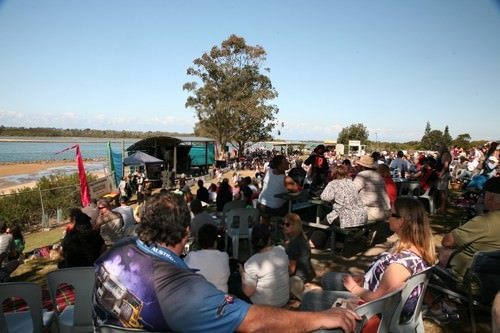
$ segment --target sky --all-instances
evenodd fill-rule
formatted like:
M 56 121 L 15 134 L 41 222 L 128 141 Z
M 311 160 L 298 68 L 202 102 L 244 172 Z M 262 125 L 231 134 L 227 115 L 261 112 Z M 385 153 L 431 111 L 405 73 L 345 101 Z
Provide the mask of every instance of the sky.
M 428 121 L 432 130 L 444 130 L 447 125 L 452 138 L 467 132 L 475 140 L 500 140 L 500 0 L 412 0 L 406 1 L 314 0 L 304 1 L 290 0 L 214 1 L 198 0 L 87 0 L 83 1 L 53 0 L 0 0 L 0 126 L 78 128 L 192 133 L 196 119 L 194 110 L 184 107 L 189 93 L 182 89 L 183 84 L 194 80 L 185 73 L 195 59 L 233 34 L 243 37 L 249 45 L 260 45 L 267 51 L 267 58 L 263 66 L 270 68 L 269 77 L 280 96 L 271 102 L 279 107 L 280 135 L 274 130 L 274 138 L 289 140 L 335 140 L 342 128 L 361 123 L 366 127 L 371 141 L 404 142 L 421 139 Z

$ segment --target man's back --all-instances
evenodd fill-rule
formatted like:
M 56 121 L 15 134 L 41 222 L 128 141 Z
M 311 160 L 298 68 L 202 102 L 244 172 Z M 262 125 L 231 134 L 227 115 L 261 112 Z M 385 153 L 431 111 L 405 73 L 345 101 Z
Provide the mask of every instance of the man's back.
M 178 265 L 161 256 L 161 249 L 157 252 L 151 251 L 149 247 L 139 248 L 133 238 L 116 245 L 96 261 L 97 274 L 96 287 L 94 293 L 94 325 L 110 324 L 114 325 L 141 328 L 148 331 L 173 331 L 224 332 L 235 331 L 248 310 L 249 305 L 240 300 L 234 299 L 218 290 L 202 276 Z
M 100 232 L 101 236 L 104 240 L 107 247 L 111 246 L 122 238 L 124 234 L 124 224 L 123 219 L 120 214 L 109 210 L 106 214 L 99 215 L 96 222 L 100 227 Z

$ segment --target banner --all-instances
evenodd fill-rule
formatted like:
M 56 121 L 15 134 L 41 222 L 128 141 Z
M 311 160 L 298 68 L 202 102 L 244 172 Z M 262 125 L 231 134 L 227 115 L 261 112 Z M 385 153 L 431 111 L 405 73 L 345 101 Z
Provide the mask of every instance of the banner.
M 114 152 L 111 147 L 111 142 L 108 141 L 108 160 L 110 165 L 110 169 L 114 176 L 115 184 L 117 187 L 123 175 L 123 168 L 122 155 L 123 154 Z
M 85 207 L 90 204 L 90 193 L 89 188 L 87 183 L 86 174 L 84 167 L 83 160 L 81 155 L 80 148 L 78 144 L 67 148 L 54 154 L 59 154 L 68 150 L 72 149 L 76 149 L 76 160 L 78 171 L 79 178 L 80 182 L 80 194 L 82 207 Z

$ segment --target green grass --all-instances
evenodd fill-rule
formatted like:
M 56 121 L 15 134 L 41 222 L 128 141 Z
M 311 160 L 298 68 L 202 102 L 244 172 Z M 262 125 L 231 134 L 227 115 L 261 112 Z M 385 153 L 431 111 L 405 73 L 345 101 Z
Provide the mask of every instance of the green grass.
M 29 253 L 33 251 L 34 249 L 53 244 L 58 242 L 62 239 L 63 235 L 64 227 L 58 227 L 49 230 L 30 233 L 24 235 L 26 244 L 24 251 Z

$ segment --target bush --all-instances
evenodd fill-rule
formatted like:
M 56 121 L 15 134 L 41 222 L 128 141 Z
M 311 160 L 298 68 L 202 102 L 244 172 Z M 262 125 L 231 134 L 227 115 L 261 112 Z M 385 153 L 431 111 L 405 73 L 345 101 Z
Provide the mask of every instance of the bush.
M 57 209 L 63 209 L 63 218 L 66 218 L 70 207 L 81 207 L 78 173 L 68 175 L 52 175 L 47 177 L 43 177 L 38 180 L 35 188 L 25 187 L 14 192 L 0 197 L 0 209 L 1 219 L 6 222 L 8 226 L 18 225 L 24 230 L 37 229 L 41 227 L 42 219 L 42 202 L 43 204 L 43 211 L 48 218 L 55 218 Z M 87 174 L 87 181 L 90 182 L 97 179 L 96 175 Z

